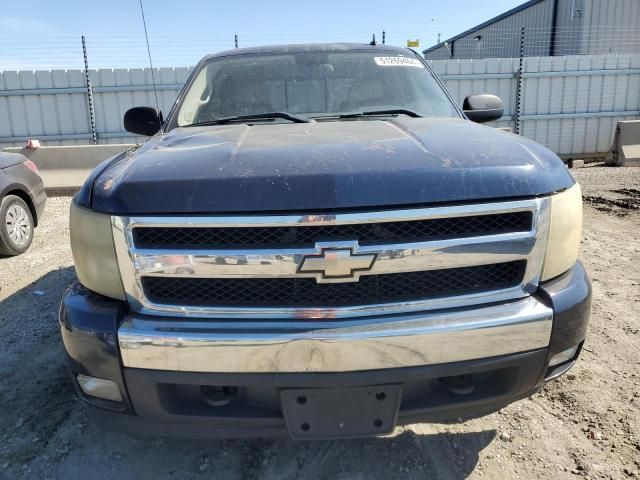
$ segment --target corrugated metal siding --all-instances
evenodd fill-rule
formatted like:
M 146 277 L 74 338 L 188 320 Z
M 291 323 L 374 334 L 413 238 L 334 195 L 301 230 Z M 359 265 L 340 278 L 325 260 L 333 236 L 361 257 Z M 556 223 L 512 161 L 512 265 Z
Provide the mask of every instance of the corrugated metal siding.
M 628 51 L 629 47 L 637 46 L 640 50 L 640 0 L 579 0 L 584 27 L 582 33 L 582 49 L 580 53 L 589 54 L 618 53 Z
M 640 50 L 640 0 L 557 0 L 557 11 L 554 55 L 600 54 L 611 53 L 632 53 Z M 442 46 L 425 54 L 426 59 L 443 59 L 450 58 L 453 51 L 453 58 L 474 58 L 519 57 L 520 31 L 523 26 L 526 30 L 524 55 L 529 56 L 545 56 L 550 54 L 553 23 L 554 0 L 544 0 L 480 29 L 474 31 L 450 43 L 448 47 Z M 479 35 L 481 40 L 475 40 Z
M 78 94 L 58 94 L 54 95 L 38 95 L 0 96 L 0 137 L 24 137 L 37 133 L 43 135 L 75 135 L 86 134 L 90 129 L 87 112 L 88 108 L 86 95 Z M 0 91 L 13 90 L 26 90 L 48 88 L 65 88 L 76 87 L 83 88 L 85 82 L 82 72 L 78 70 L 72 71 L 53 70 L 53 71 L 24 71 L 18 72 L 10 71 L 0 72 Z M 77 141 L 69 141 L 68 144 L 87 143 L 86 139 L 82 138 Z M 54 146 L 60 142 L 53 142 Z
M 90 142 L 91 136 L 84 70 L 52 70 L 48 71 L 0 71 L 0 147 L 23 145 L 25 138 L 40 138 L 46 145 L 85 144 Z M 101 69 L 89 71 L 94 93 L 94 106 L 99 143 L 125 143 L 144 140 L 123 131 L 122 119 L 125 111 L 131 107 L 144 105 L 155 106 L 150 69 Z M 163 68 L 155 70 L 155 77 L 158 88 L 158 101 L 163 112 L 168 113 L 172 106 L 180 88 L 190 74 L 190 68 Z
M 446 46 L 443 45 L 439 47 L 431 50 L 423 54 L 424 58 L 428 60 L 441 60 L 445 59 L 450 58 L 451 54 Z
M 155 106 L 155 102 L 150 69 L 102 69 L 90 71 L 90 76 L 94 90 L 94 107 L 96 114 L 96 128 L 99 133 L 100 143 L 124 143 L 132 141 L 132 136 L 124 131 L 122 120 L 125 111 L 135 106 Z M 160 108 L 166 115 L 172 107 L 180 88 L 186 80 L 191 69 L 186 68 L 161 68 L 155 70 L 155 80 L 158 87 L 158 101 Z M 120 87 L 115 92 L 100 92 L 101 87 Z M 136 87 L 146 87 L 141 91 L 136 91 Z M 139 137 L 137 141 L 143 141 L 143 137 Z M 164 87 L 174 87 L 168 89 Z
M 576 0 L 576 8 L 582 10 L 582 16 L 584 19 L 584 25 L 588 28 L 602 26 L 614 26 L 639 28 L 640 12 L 639 0 Z
M 521 27 L 525 26 L 529 31 L 530 37 L 525 49 L 525 55 L 529 56 L 538 55 L 548 55 L 550 36 L 554 6 L 554 0 L 545 0 L 472 32 L 454 41 L 449 47 L 453 52 L 453 58 L 510 58 L 519 56 Z M 449 58 L 450 54 L 444 46 L 425 55 L 429 59 L 440 59 Z M 479 35 L 480 39 L 476 40 Z
M 640 118 L 636 115 L 626 115 L 621 112 L 640 112 L 640 55 L 621 54 L 617 55 L 592 55 L 557 57 L 527 58 L 524 63 L 525 76 L 523 80 L 521 134 L 545 145 L 558 154 L 588 154 L 609 151 L 617 121 Z M 527 77 L 525 73 L 538 72 L 558 72 L 575 71 L 596 72 L 614 70 L 621 73 L 589 75 L 553 76 Z M 559 114 L 583 114 L 577 118 L 549 118 Z M 611 112 L 620 112 L 617 116 Z
M 551 57 L 529 57 L 524 60 L 522 85 L 521 134 L 545 145 L 558 154 L 565 155 L 593 154 L 607 152 L 610 147 L 617 120 L 640 118 L 640 54 Z M 454 59 L 429 62 L 433 69 L 441 76 L 457 103 L 461 105 L 465 96 L 480 93 L 488 93 L 500 96 L 505 104 L 505 117 L 492 125 L 514 127 L 516 80 L 519 59 Z
M 514 73 L 518 68 L 518 59 L 499 58 L 494 59 L 463 59 L 429 62 L 433 69 L 443 80 L 456 103 L 461 106 L 466 96 L 474 94 L 491 93 L 499 96 L 504 101 L 504 118 L 497 122 L 493 122 L 487 125 L 499 127 L 512 127 L 511 117 L 515 114 L 516 79 Z
M 460 58 L 507 58 L 519 56 L 520 40 L 520 33 L 523 25 L 527 29 L 529 38 L 525 45 L 525 55 L 529 56 L 540 55 L 548 55 L 549 49 L 550 33 L 549 28 L 552 22 L 553 8 L 553 0 L 545 0 L 466 36 L 454 42 L 454 56 Z M 480 40 L 474 40 L 480 35 Z
M 558 0 L 558 8 L 556 22 L 555 51 L 555 55 L 573 55 L 582 53 L 582 30 L 584 17 L 574 13 L 581 0 Z M 552 29 L 552 24 L 549 24 L 548 28 Z
M 637 117 L 640 110 L 640 54 L 525 58 L 522 88 L 521 133 L 548 146 L 558 154 L 575 154 L 604 152 L 608 150 L 616 120 Z M 21 146 L 26 138 L 38 138 L 46 145 L 73 144 L 89 144 L 91 138 L 83 70 L 82 71 L 0 72 L 0 146 Z M 128 108 L 138 105 L 155 105 L 150 72 L 147 68 L 90 71 L 95 93 L 95 108 L 99 143 L 124 143 L 144 140 L 123 132 L 122 117 Z M 460 59 L 431 62 L 432 67 L 444 80 L 459 106 L 467 94 L 492 93 L 501 97 L 505 104 L 505 117 L 493 126 L 512 126 L 515 113 L 517 58 L 494 58 L 490 59 Z M 188 68 L 165 68 L 155 71 L 161 110 L 168 112 L 181 85 L 190 73 Z

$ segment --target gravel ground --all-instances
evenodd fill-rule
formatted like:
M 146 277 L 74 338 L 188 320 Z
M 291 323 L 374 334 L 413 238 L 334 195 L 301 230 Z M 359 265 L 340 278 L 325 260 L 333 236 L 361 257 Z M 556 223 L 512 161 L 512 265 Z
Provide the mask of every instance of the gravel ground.
M 640 467 L 640 298 L 638 267 L 640 260 L 639 169 L 589 167 L 573 171 L 582 184 L 586 201 L 582 257 L 594 281 L 593 313 L 585 348 L 579 362 L 569 374 L 545 387 L 540 393 L 484 418 L 453 425 L 414 425 L 397 429 L 392 437 L 365 440 L 298 443 L 287 440 L 221 441 L 174 441 L 102 432 L 88 423 L 67 377 L 56 318 L 59 299 L 74 277 L 68 242 L 67 212 L 70 198 L 51 198 L 30 252 L 20 257 L 0 261 L 0 478 L 78 479 L 91 478 L 266 478 L 271 479 L 460 478 L 596 478 L 611 479 L 638 478 Z

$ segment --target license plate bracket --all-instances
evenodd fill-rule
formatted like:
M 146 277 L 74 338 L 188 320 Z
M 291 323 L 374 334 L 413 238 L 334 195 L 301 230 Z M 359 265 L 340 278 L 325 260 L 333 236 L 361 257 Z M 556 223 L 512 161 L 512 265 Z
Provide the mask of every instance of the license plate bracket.
M 281 391 L 281 399 L 283 411 L 290 436 L 295 439 L 332 439 L 381 435 L 391 433 L 395 427 L 402 391 L 400 385 L 383 385 L 379 386 L 351 387 L 347 388 L 289 389 Z

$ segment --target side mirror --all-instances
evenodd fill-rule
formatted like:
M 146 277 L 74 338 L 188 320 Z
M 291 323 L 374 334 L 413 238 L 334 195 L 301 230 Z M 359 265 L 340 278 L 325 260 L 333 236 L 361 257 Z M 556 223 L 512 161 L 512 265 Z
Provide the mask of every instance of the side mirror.
M 128 131 L 132 133 L 147 136 L 153 136 L 160 130 L 162 123 L 162 112 L 157 112 L 154 108 L 148 107 L 134 107 L 125 112 L 124 119 L 124 128 Z
M 463 105 L 463 110 L 468 119 L 477 123 L 482 123 L 497 120 L 503 116 L 504 108 L 502 100 L 498 97 L 494 95 L 484 94 L 479 95 L 472 95 L 465 97 Z

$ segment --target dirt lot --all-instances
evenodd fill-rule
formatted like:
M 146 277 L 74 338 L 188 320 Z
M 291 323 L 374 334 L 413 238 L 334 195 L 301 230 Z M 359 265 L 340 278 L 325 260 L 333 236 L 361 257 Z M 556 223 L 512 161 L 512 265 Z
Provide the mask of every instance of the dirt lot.
M 195 442 L 132 437 L 100 431 L 87 422 L 67 377 L 57 323 L 57 306 L 62 293 L 74 276 L 68 241 L 67 212 L 70 198 L 52 198 L 31 250 L 20 258 L 0 259 L 0 478 L 110 478 L 267 478 L 271 479 L 460 478 L 602 478 L 606 479 L 639 478 L 640 453 L 640 170 L 594 167 L 575 170 L 586 199 L 582 257 L 592 277 L 594 288 L 593 314 L 583 355 L 574 370 L 532 397 L 485 418 L 454 425 L 415 425 L 397 430 L 392 438 L 298 444 L 288 440 L 223 441 Z

